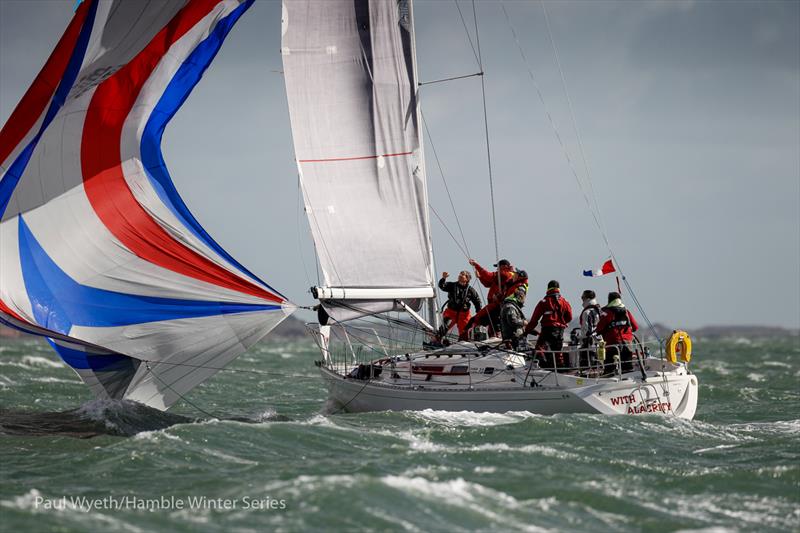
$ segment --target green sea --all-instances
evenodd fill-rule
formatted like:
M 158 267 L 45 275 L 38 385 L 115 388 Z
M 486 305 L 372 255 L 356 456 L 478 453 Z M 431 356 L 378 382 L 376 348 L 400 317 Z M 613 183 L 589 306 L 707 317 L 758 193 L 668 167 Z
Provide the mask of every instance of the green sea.
M 766 340 L 696 340 L 692 368 L 701 382 L 697 419 L 688 421 L 649 415 L 632 417 L 589 415 L 538 416 L 523 411 L 504 414 L 429 411 L 361 414 L 327 414 L 326 393 L 313 362 L 317 355 L 312 342 L 272 340 L 258 345 L 195 391 L 166 414 L 128 402 L 94 402 L 86 388 L 45 343 L 35 339 L 0 341 L 0 531 L 309 531 L 334 530 L 411 531 L 800 531 L 800 342 L 797 337 Z

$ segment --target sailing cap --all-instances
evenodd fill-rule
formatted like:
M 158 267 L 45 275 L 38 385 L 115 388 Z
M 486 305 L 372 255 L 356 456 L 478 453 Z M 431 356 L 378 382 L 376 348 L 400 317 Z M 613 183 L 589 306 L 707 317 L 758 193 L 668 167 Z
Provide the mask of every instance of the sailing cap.
M 556 280 L 550 280 L 547 286 L 548 291 L 550 289 L 556 289 L 560 287 L 559 282 Z
M 510 261 L 506 259 L 501 259 L 499 262 L 493 265 L 495 267 L 501 267 L 503 266 L 510 267 L 511 265 Z
M 596 298 L 596 293 L 592 290 L 584 290 L 581 297 L 583 299 L 592 299 Z
M 608 295 L 608 301 L 609 303 L 617 299 L 621 299 L 621 296 L 619 292 L 609 292 Z

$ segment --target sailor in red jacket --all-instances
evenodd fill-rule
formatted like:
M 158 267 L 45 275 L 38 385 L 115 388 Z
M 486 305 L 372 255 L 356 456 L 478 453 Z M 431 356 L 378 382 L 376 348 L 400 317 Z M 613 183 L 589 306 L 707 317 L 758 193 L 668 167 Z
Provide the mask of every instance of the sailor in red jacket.
M 625 307 L 618 292 L 609 292 L 608 297 L 608 304 L 602 308 L 600 318 L 595 331 L 602 336 L 607 345 L 606 354 L 611 356 L 613 366 L 613 355 L 618 354 L 621 361 L 621 369 L 623 373 L 633 371 L 632 354 L 630 345 L 634 338 L 634 334 L 638 329 L 638 325 L 630 311 Z
M 469 264 L 474 267 L 477 277 L 484 287 L 488 288 L 489 292 L 487 298 L 487 303 L 491 304 L 494 303 L 501 304 L 506 297 L 505 293 L 509 284 L 514 279 L 514 269 L 510 262 L 506 259 L 502 259 L 493 266 L 497 267 L 497 272 L 491 272 L 485 269 L 473 259 L 469 259 Z
M 562 368 L 567 366 L 562 350 L 563 346 L 563 335 L 564 331 L 572 319 L 572 311 L 571 306 L 567 300 L 561 296 L 559 281 L 551 280 L 548 284 L 545 297 L 539 301 L 525 330 L 525 334 L 534 333 L 537 326 L 541 320 L 541 333 L 539 333 L 535 348 L 538 353 L 537 357 L 545 368 L 553 368 L 557 365 Z
M 499 320 L 500 308 L 506 297 L 512 295 L 521 284 L 527 284 L 527 275 L 524 271 L 520 271 L 524 276 L 524 280 L 507 259 L 502 259 L 495 265 L 497 272 L 491 272 L 485 269 L 473 259 L 469 259 L 469 264 L 474 267 L 477 276 L 482 285 L 488 288 L 487 304 L 470 320 L 459 339 L 466 340 L 469 331 L 476 325 L 489 325 L 491 335 L 499 333 Z

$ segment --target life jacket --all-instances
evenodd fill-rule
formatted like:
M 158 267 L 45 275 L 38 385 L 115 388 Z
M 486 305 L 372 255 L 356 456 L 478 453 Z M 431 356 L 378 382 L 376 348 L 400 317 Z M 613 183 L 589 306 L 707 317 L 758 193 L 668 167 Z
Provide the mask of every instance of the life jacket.
M 598 304 L 590 304 L 584 308 L 581 312 L 580 317 L 580 324 L 583 325 L 584 323 L 584 316 L 589 314 L 590 310 L 595 310 L 597 314 L 598 320 L 601 312 L 601 306 Z M 595 327 L 598 324 L 594 324 Z
M 500 313 L 501 321 L 501 333 L 504 340 L 515 338 L 521 336 L 524 328 L 524 316 L 519 302 L 513 296 L 505 299 L 501 307 Z
M 449 293 L 449 297 L 447 303 L 448 308 L 458 311 L 464 311 L 469 310 L 470 305 L 470 301 L 469 297 L 471 288 L 469 284 L 462 286 L 456 282 Z
M 619 329 L 624 332 L 627 330 L 632 330 L 631 323 L 628 314 L 627 308 L 623 307 L 615 307 L 611 308 L 605 308 L 609 311 L 613 313 L 613 318 L 608 327 Z

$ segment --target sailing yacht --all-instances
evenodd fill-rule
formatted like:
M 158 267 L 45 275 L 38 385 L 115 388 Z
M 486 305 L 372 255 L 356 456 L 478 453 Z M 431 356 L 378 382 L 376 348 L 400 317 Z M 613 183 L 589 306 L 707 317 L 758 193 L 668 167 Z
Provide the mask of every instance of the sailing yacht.
M 358 327 L 357 320 L 400 311 L 412 319 L 416 328 L 435 339 L 439 323 L 434 294 L 435 281 L 423 147 L 412 4 L 404 0 L 354 2 L 335 0 L 321 2 L 285 1 L 283 8 L 281 49 L 296 159 L 305 206 L 324 283 L 311 289 L 320 302 L 321 324 L 313 325 L 323 357 L 317 362 L 328 389 L 333 411 L 353 411 L 438 409 L 506 412 L 523 410 L 538 413 L 583 412 L 617 414 L 659 413 L 692 419 L 697 405 L 697 378 L 688 371 L 688 350 L 683 352 L 685 361 L 677 361 L 672 351 L 667 358 L 649 357 L 650 351 L 639 343 L 635 372 L 623 372 L 618 360 L 609 363 L 616 371 L 578 366 L 578 346 L 565 347 L 571 362 L 568 368 L 541 368 L 529 351 L 513 351 L 498 339 L 428 345 L 408 343 L 399 354 L 387 350 L 387 334 L 370 325 Z
M 164 129 L 200 79 L 229 32 L 255 0 L 178 0 L 170 1 L 84 0 L 43 68 L 0 133 L 0 323 L 44 337 L 99 398 L 130 399 L 164 410 L 248 349 L 297 308 L 288 298 L 234 259 L 206 231 L 185 204 L 172 181 L 160 149 Z M 579 368 L 576 347 L 564 347 L 571 362 L 569 368 L 543 368 L 527 350 L 511 350 L 499 339 L 451 340 L 440 338 L 421 121 L 412 4 L 407 0 L 286 0 L 282 7 L 281 50 L 295 155 L 306 212 L 320 266 L 322 282 L 310 290 L 318 302 L 319 323 L 309 325 L 320 348 L 319 370 L 328 388 L 334 412 L 417 409 L 492 411 L 647 413 L 693 418 L 697 403 L 697 378 L 689 371 L 690 339 L 677 333 L 657 357 L 640 344 L 635 372 L 624 372 L 617 360 Z

